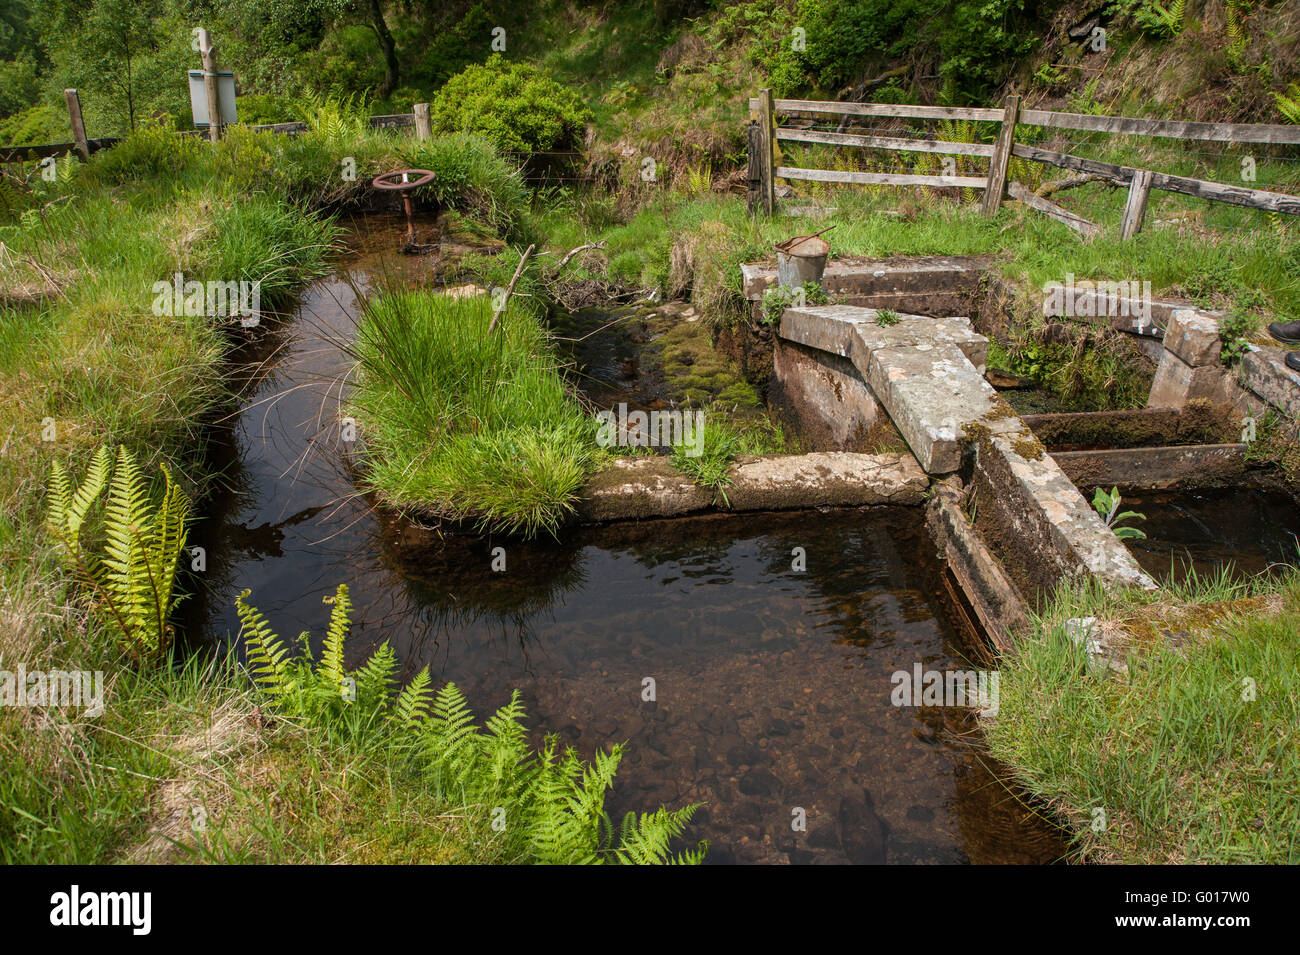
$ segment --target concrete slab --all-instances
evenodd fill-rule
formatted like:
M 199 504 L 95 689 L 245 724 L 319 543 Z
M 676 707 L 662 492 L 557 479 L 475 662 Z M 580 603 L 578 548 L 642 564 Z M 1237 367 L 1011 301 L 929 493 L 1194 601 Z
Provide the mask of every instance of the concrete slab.
M 1102 486 L 1135 489 L 1165 489 L 1178 487 L 1214 486 L 1239 482 L 1244 475 L 1247 444 L 1228 444 L 1177 446 L 1062 452 L 1054 452 L 1052 457 L 1077 486 L 1086 490 Z
M 805 446 L 844 451 L 867 451 L 873 429 L 887 421 L 887 417 L 852 360 L 827 351 L 809 347 L 777 337 L 773 346 L 773 381 L 769 391 L 769 401 L 786 411 Z
M 1300 373 L 1287 368 L 1284 362 L 1285 350 L 1252 346 L 1252 350 L 1242 357 L 1238 365 L 1238 375 L 1246 388 L 1267 403 L 1293 417 L 1300 417 Z
M 975 477 L 978 494 L 977 525 L 1015 577 L 1036 585 L 1040 592 L 1048 592 L 1060 579 L 1093 572 L 1105 585 L 1132 586 L 1154 589 L 1157 584 L 1145 574 L 1130 553 L 1108 528 L 1051 456 L 1039 452 L 1036 458 L 1024 441 L 1007 435 L 992 434 L 978 441 Z
M 960 467 L 967 440 L 962 434 L 966 426 L 986 416 L 996 406 L 997 394 L 957 345 L 949 343 L 878 348 L 871 352 L 865 378 L 925 470 L 932 475 L 953 472 Z
M 730 472 L 731 484 L 725 488 L 726 504 L 711 491 L 699 487 L 662 456 L 617 459 L 590 480 L 575 503 L 576 517 L 586 523 L 676 516 L 714 509 L 738 511 L 789 509 L 821 506 L 920 505 L 928 492 L 929 478 L 911 455 L 899 453 L 877 455 L 842 452 L 820 452 L 801 455 L 739 456 Z
M 962 510 L 962 492 L 941 483 L 935 483 L 926 510 L 927 528 L 981 624 L 999 650 L 1012 651 L 1011 633 L 1025 623 L 1028 617 L 1025 601 L 998 561 L 993 556 Z
M 868 259 L 860 257 L 833 258 L 828 262 L 821 285 L 829 294 L 854 296 L 938 292 L 973 291 L 991 261 L 990 256 L 922 256 L 896 259 Z M 776 266 L 773 262 L 741 264 L 743 295 L 751 301 L 761 301 L 764 290 L 776 284 Z
M 848 305 L 823 305 L 789 308 L 783 313 L 779 328 L 780 338 L 853 359 L 860 368 L 865 367 L 871 351 L 879 348 L 923 344 L 949 343 L 957 345 L 982 375 L 987 359 L 987 339 L 975 330 L 969 318 L 963 316 L 933 317 L 895 312 L 894 324 L 881 325 L 879 321 L 881 309 Z

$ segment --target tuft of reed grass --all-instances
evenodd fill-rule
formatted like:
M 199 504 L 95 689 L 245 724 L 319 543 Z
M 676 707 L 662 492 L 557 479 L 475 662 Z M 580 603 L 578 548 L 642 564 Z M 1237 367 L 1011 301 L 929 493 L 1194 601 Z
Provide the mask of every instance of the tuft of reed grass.
M 367 449 L 366 484 L 392 504 L 525 536 L 554 531 L 572 510 L 572 501 L 597 459 L 593 422 L 567 388 L 537 320 L 511 305 L 495 332 L 488 331 L 494 309 L 487 295 L 456 299 L 434 293 L 391 290 L 364 304 L 355 349 L 360 378 L 352 399 Z

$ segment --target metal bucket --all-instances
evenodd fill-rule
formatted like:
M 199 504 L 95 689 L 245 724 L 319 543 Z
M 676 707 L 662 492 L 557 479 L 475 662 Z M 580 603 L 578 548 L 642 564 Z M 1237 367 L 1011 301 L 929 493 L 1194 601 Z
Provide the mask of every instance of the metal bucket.
M 776 246 L 778 285 L 792 290 L 807 282 L 820 283 L 825 270 L 829 249 L 829 242 L 817 236 L 799 238 Z

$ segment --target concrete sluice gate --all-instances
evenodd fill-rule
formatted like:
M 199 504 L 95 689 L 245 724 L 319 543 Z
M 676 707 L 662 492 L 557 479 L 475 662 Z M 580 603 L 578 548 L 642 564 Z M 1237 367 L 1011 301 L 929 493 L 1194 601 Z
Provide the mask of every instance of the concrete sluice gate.
M 771 397 L 808 443 L 823 450 L 854 451 L 877 445 L 883 433 L 896 433 L 928 478 L 927 525 L 972 611 L 995 644 L 1006 646 L 1008 631 L 1062 579 L 1092 575 L 1108 586 L 1158 587 L 1084 497 L 1099 486 L 1144 490 L 1239 483 L 1245 477 L 1246 443 L 1203 443 L 1208 421 L 1249 423 L 1272 407 L 1292 417 L 1300 413 L 1300 376 L 1285 367 L 1281 350 L 1252 345 L 1234 373 L 1220 361 L 1219 314 L 1172 302 L 1133 300 L 1099 282 L 1044 291 L 1058 299 L 1046 311 L 1132 335 L 1155 369 L 1147 407 L 1119 411 L 1019 415 L 987 379 L 988 334 L 1011 318 L 1018 291 L 991 273 L 987 257 L 922 257 L 889 260 L 841 259 L 829 263 L 821 285 L 833 303 L 786 308 L 773 337 Z M 776 283 L 776 269 L 762 264 L 742 266 L 743 291 L 760 319 L 764 292 Z

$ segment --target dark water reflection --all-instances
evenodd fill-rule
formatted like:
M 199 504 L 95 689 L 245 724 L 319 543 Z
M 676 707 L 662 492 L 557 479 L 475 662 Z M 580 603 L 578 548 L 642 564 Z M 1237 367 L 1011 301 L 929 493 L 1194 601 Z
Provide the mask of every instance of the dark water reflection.
M 1159 580 L 1184 579 L 1191 570 L 1204 579 L 1229 567 L 1235 576 L 1254 576 L 1282 563 L 1295 564 L 1300 560 L 1300 511 L 1293 497 L 1283 491 L 1246 487 L 1230 487 L 1126 494 L 1122 508 L 1144 514 L 1147 520 L 1130 522 L 1144 531 L 1148 538 L 1126 542 L 1142 568 Z
M 199 630 L 214 643 L 237 631 L 233 597 L 245 587 L 282 636 L 323 632 L 328 612 L 321 599 L 345 581 L 357 607 L 347 655 L 354 665 L 385 639 L 394 644 L 407 676 L 428 665 L 436 681 L 456 680 L 481 718 L 521 689 L 533 728 L 560 736 L 589 756 L 594 749 L 627 740 L 627 753 L 609 804 L 612 812 L 703 801 L 691 836 L 710 839 L 714 862 L 1045 862 L 1060 857 L 1061 843 L 984 765 L 973 715 L 959 708 L 895 709 L 889 699 L 894 670 L 963 668 L 962 639 L 948 621 L 936 560 L 917 511 L 890 509 L 708 517 L 581 530 L 556 541 L 530 543 L 439 535 L 379 518 L 356 494 L 340 461 L 339 400 L 347 361 L 334 344 L 352 333 L 353 294 L 342 274 L 307 291 L 298 318 L 249 348 L 241 365 L 253 375 L 243 412 L 231 424 L 230 493 L 204 510 L 212 516 L 195 538 L 209 550 L 209 569 L 191 613 Z M 493 547 L 505 548 L 506 572 L 491 570 Z M 790 569 L 795 547 L 806 550 L 807 571 Z M 806 812 L 807 832 L 791 830 L 794 810 Z M 375 261 L 356 260 L 354 278 L 364 280 Z M 420 281 L 421 261 L 407 259 L 402 268 Z M 647 678 L 654 680 L 655 700 L 642 699 Z

